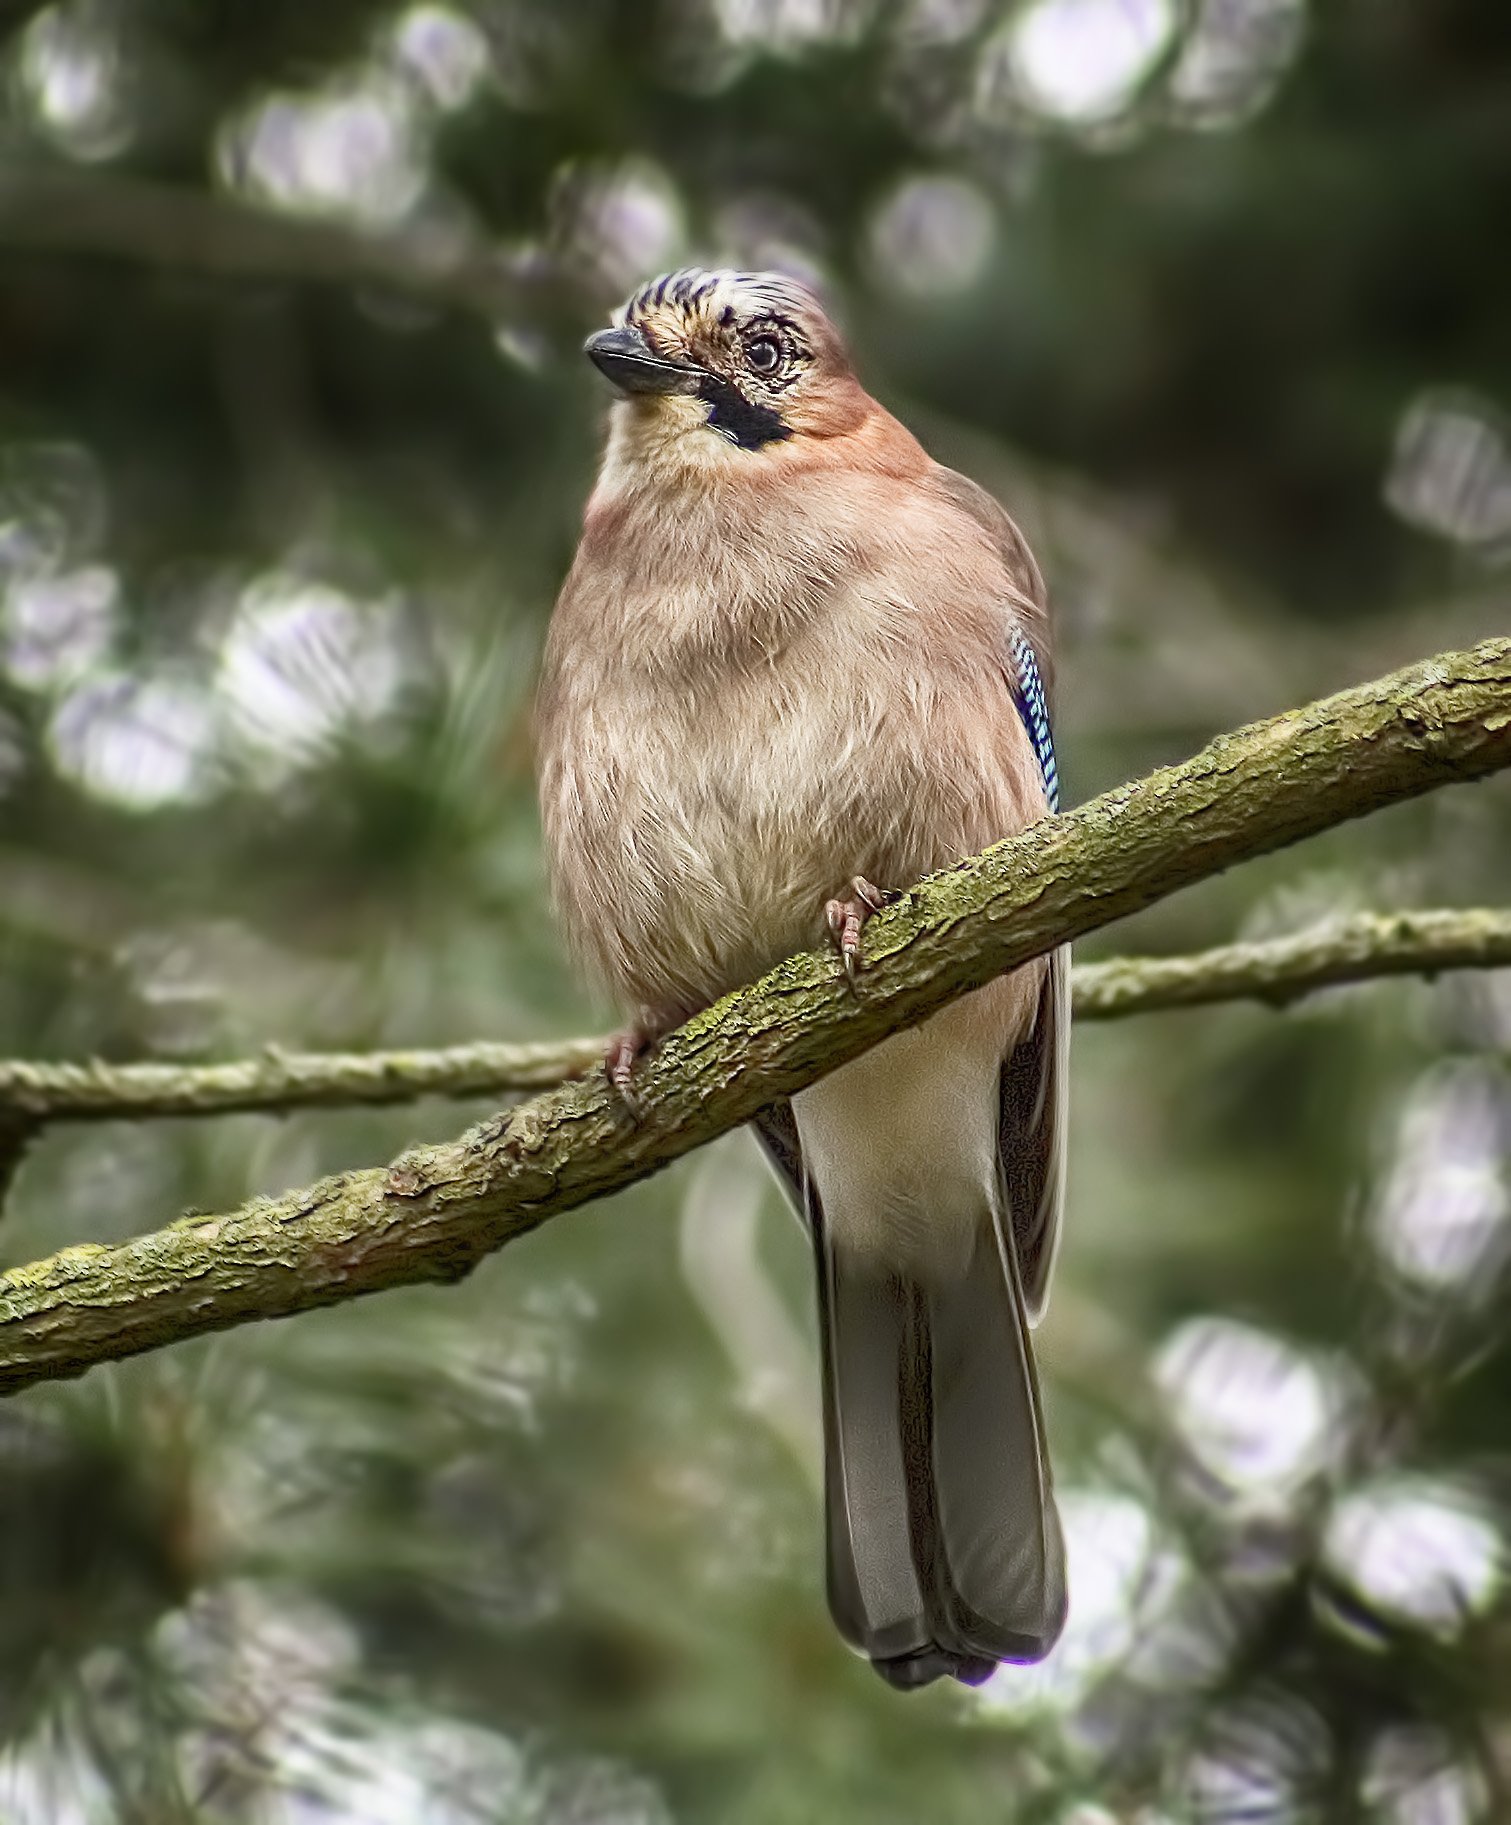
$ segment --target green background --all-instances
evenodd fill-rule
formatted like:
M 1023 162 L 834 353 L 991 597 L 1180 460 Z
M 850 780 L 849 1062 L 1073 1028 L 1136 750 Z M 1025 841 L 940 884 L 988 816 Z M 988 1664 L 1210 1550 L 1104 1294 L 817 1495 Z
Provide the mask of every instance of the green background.
M 632 284 L 684 259 L 783 265 L 822 281 L 877 395 L 1020 518 L 1048 573 L 1060 631 L 1060 768 L 1070 803 L 1191 750 L 1219 730 L 1511 625 L 1511 46 L 1498 0 L 495 0 L 394 9 L 339 0 L 72 0 L 5 9 L 0 61 L 0 1054 L 171 1058 L 581 1033 L 611 1017 L 573 985 L 544 901 L 528 707 L 544 625 L 591 479 L 606 393 L 576 349 Z M 1285 1015 L 1234 1007 L 1083 1028 L 1076 1042 L 1069 1233 L 1040 1351 L 1072 1558 L 1072 1627 L 1047 1667 L 903 1699 L 841 1649 L 822 1602 L 808 1263 L 742 1137 L 515 1245 L 457 1289 L 414 1291 L 180 1348 L 15 1399 L 0 1411 L 0 1820 L 10 1825 L 227 1820 L 255 1825 L 792 1825 L 836 1821 L 1347 1821 L 1440 1825 L 1507 1816 L 1510 1673 L 1503 1585 L 1511 1357 L 1503 1342 L 1511 1121 L 1511 977 L 1491 974 L 1330 992 Z M 56 1128 L 26 1153 L 0 1229 L 5 1262 L 128 1234 L 452 1134 L 485 1106 Z M 1504 901 L 1511 876 L 1511 802 L 1504 781 L 1437 794 L 1187 892 L 1082 949 L 1170 951 L 1301 928 L 1344 910 Z M 397 248 L 410 282 L 394 288 L 357 234 Z M 231 252 L 206 268 L 208 200 Z

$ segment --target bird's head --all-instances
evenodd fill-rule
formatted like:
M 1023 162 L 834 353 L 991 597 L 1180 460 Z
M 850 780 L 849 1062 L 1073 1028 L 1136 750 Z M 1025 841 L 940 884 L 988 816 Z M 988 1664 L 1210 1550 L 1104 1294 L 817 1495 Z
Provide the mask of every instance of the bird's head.
M 639 288 L 615 314 L 612 326 L 589 337 L 584 351 L 623 397 L 636 454 L 643 460 L 676 456 L 680 465 L 717 466 L 852 432 L 874 408 L 856 381 L 842 340 L 812 292 L 786 275 L 692 268 L 662 276 Z

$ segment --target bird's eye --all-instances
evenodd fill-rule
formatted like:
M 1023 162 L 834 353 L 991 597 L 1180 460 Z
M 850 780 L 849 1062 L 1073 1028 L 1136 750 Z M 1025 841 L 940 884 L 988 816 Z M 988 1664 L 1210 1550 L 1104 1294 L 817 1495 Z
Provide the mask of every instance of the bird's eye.
M 754 337 L 747 345 L 745 351 L 747 363 L 758 375 L 769 376 L 776 372 L 781 362 L 781 348 L 775 337 L 768 335 Z

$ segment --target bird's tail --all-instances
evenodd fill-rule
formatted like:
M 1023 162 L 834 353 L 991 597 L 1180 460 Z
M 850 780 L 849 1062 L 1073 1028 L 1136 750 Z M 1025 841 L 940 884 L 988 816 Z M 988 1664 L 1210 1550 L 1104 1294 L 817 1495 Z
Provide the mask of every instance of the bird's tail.
M 810 1213 L 818 1257 L 826 1463 L 827 1565 L 830 1606 L 839 1630 L 892 1684 L 908 1689 L 946 1674 L 976 1684 L 1000 1661 L 1033 1662 L 1045 1656 L 1063 1627 L 1066 1604 L 1063 1546 L 1053 1499 L 1022 1289 L 1010 1241 L 986 1201 L 968 1225 L 953 1211 L 944 1220 L 963 1245 L 936 1254 L 920 1250 L 899 1267 L 832 1230 L 814 1198 Z

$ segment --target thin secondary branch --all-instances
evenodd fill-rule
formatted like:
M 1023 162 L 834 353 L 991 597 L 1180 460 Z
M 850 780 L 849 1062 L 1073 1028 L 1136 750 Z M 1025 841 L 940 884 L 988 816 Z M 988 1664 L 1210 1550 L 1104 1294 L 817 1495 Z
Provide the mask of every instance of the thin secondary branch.
M 8 1113 L 26 1127 L 62 1122 L 209 1116 L 243 1112 L 288 1113 L 307 1108 L 405 1103 L 430 1095 L 458 1099 L 541 1091 L 586 1072 L 603 1058 L 605 1036 L 539 1043 L 473 1042 L 444 1048 L 311 1053 L 270 1049 L 255 1057 L 209 1065 L 0 1061 L 0 1117 Z M 1511 967 L 1511 911 L 1447 909 L 1350 916 L 1281 939 L 1235 944 L 1172 957 L 1123 957 L 1076 967 L 1072 998 L 1077 1021 L 1105 1021 L 1165 1010 L 1244 999 L 1280 1006 L 1327 987 L 1402 975 L 1433 976 L 1450 970 Z
M 255 208 L 207 192 L 124 177 L 19 169 L 0 177 L 0 248 L 103 257 L 150 268 L 217 277 L 373 287 L 423 305 L 472 314 L 492 325 L 526 314 L 534 321 L 547 321 L 561 283 L 539 267 L 512 262 L 475 236 L 439 235 L 423 227 L 366 232 Z
M 1328 921 L 1294 936 L 1228 945 L 1186 955 L 1116 958 L 1078 968 L 1073 975 L 1074 1011 L 1079 1021 L 1113 1020 L 1146 1013 L 1235 1001 L 1256 1001 L 1279 1008 L 1323 989 L 1388 977 L 1433 976 L 1453 970 L 1511 967 L 1511 912 L 1494 909 L 1436 909 L 1385 914 L 1360 914 Z M 0 1068 L 0 1093 L 3 1097 L 4 1074 Z
M 31 1123 L 207 1116 L 244 1112 L 288 1113 L 301 1108 L 404 1103 L 431 1095 L 456 1099 L 548 1089 L 584 1072 L 603 1057 L 606 1041 L 581 1038 L 539 1043 L 475 1042 L 444 1048 L 346 1052 L 302 1053 L 271 1048 L 254 1057 L 208 1065 L 77 1063 L 0 1061 L 0 1113 L 9 1110 Z
M 633 1123 L 598 1074 L 554 1089 L 442 1145 L 411 1150 L 389 1166 L 342 1174 L 276 1199 L 256 1199 L 221 1217 L 194 1216 L 116 1247 L 80 1246 L 0 1277 L 0 1389 L 8 1390 L 253 1319 L 285 1315 L 401 1284 L 460 1278 L 490 1252 L 559 1213 L 646 1176 L 1001 972 L 1222 870 L 1388 804 L 1511 766 L 1511 639 L 1438 658 L 1219 739 L 1189 761 L 1122 787 L 922 883 L 868 927 L 868 966 L 861 995 L 851 993 L 829 953 L 801 954 L 686 1023 L 647 1061 L 638 1087 L 644 1114 Z

